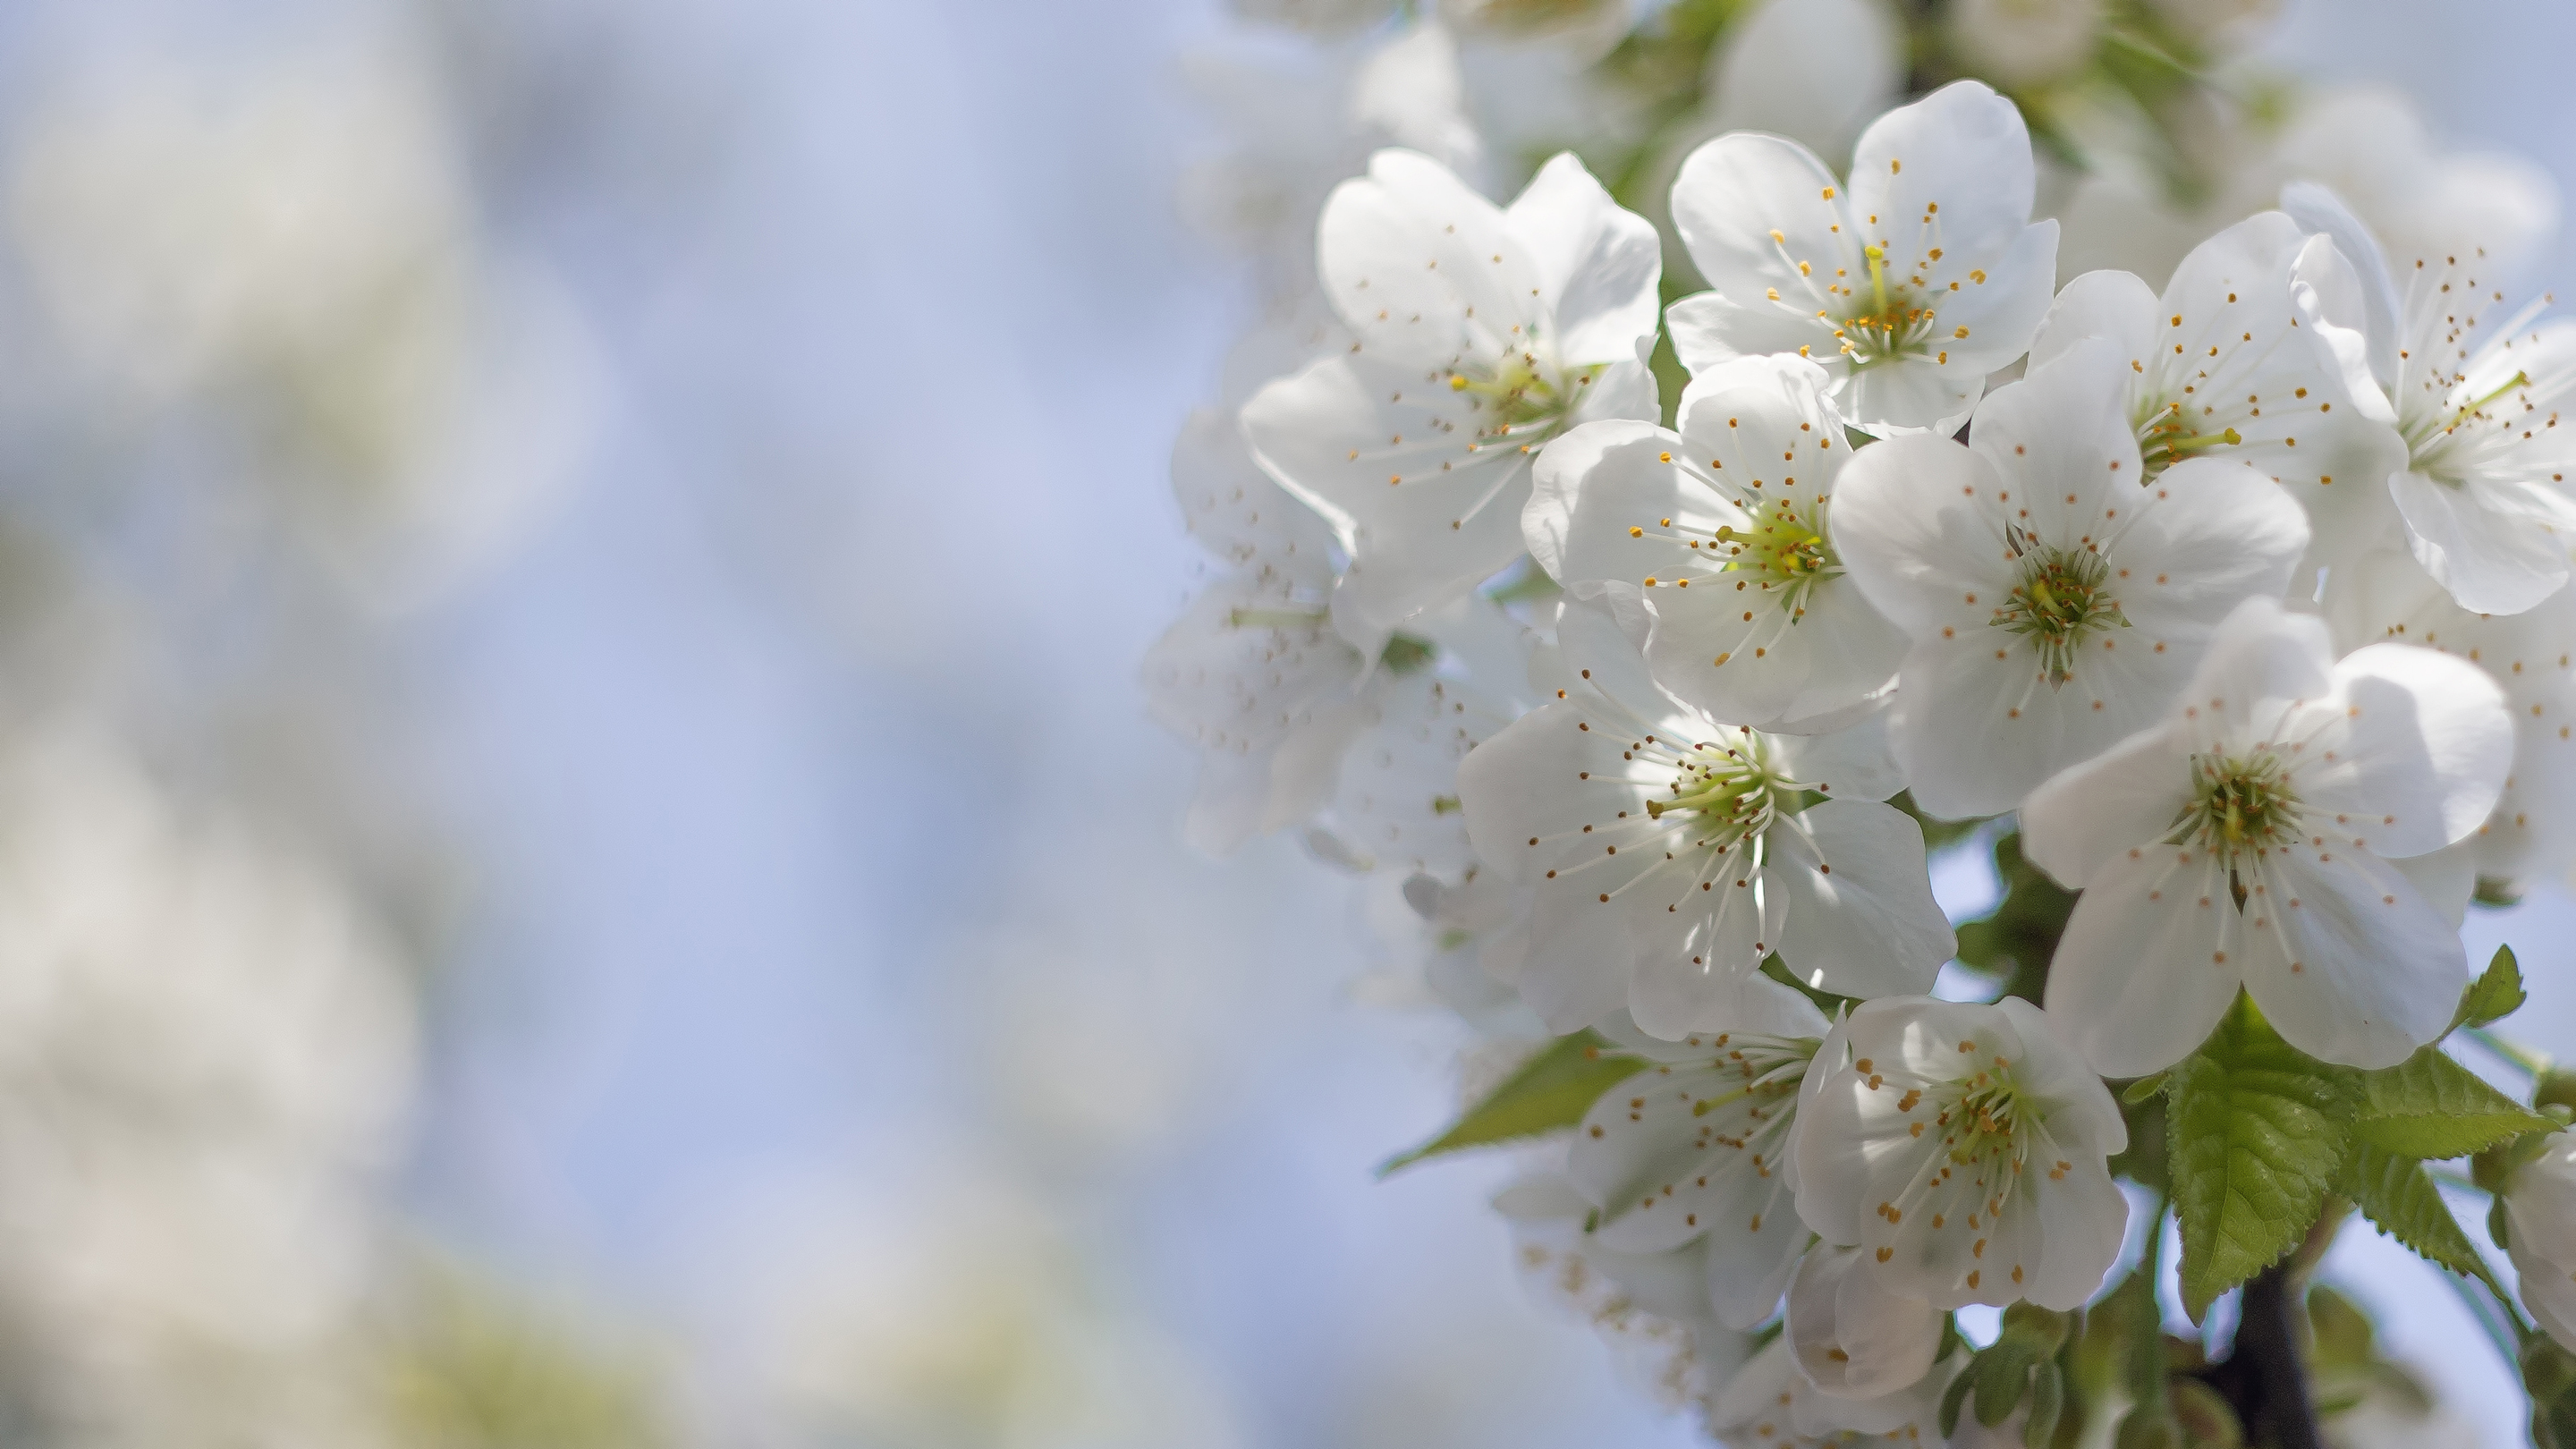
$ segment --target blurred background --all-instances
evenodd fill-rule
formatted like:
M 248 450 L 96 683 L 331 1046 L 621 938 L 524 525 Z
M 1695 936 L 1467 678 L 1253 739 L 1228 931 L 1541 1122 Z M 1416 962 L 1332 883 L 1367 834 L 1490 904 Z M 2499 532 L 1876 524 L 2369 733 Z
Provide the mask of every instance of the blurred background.
M 75 1446 L 885 1446 L 889 1449 L 1239 1449 L 1690 1444 L 1694 1431 L 1629 1388 L 1587 1327 L 1522 1290 L 1487 1198 L 1500 1166 L 1461 1160 L 1375 1183 L 1371 1168 L 1449 1113 L 1463 1029 L 1384 959 L 1383 895 L 1274 838 L 1213 861 L 1180 844 L 1194 752 L 1147 723 L 1136 663 L 1206 571 L 1171 502 L 1165 460 L 1186 411 L 1229 396 L 1228 349 L 1279 297 L 1260 212 L 1309 205 L 1354 158 L 1334 149 L 1327 53 L 1205 0 L 926 5 L 877 0 L 15 0 L 0 9 L 0 1443 Z M 2412 94 L 2437 147 L 2519 151 L 2576 191 L 2576 99 L 2561 74 L 2576 20 L 2545 0 L 2496 0 L 2468 14 L 2392 0 L 2294 0 L 2246 58 L 2323 87 L 2378 81 Z M 2482 1443 L 2519 1443 L 2512 1384 L 2430 1268 L 2359 1228 L 2328 1263 Z M 2510 938 L 2534 988 L 2522 1035 L 2576 1048 L 2576 907 L 2547 881 L 2470 923 L 2473 958 Z M 1992 881 L 1966 856 L 1944 862 L 1945 899 L 1972 912 Z M 2576 277 L 2564 238 L 2537 242 L 2538 276 Z

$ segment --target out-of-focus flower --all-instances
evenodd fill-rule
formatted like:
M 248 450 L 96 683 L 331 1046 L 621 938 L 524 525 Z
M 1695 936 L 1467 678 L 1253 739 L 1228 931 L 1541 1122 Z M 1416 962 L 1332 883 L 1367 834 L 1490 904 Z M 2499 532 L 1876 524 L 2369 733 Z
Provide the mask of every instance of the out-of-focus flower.
M 1564 430 L 1592 418 L 1655 416 L 1654 384 L 1643 362 L 1654 335 L 1660 255 L 1651 226 L 1621 209 L 1570 154 L 1553 159 L 1508 210 L 1494 207 L 1429 158 L 1393 149 L 1377 154 L 1367 177 L 1343 184 L 1326 207 L 1318 245 L 1328 298 L 1358 340 L 1349 351 L 1263 389 L 1243 410 L 1244 431 L 1265 468 L 1334 522 L 1353 558 L 1332 599 L 1337 628 L 1371 654 L 1412 615 L 1459 596 L 1518 556 L 1533 453 Z
M 1361 29 L 1384 20 L 1396 10 L 1395 0 L 1228 0 L 1231 11 L 1247 21 L 1282 25 L 1315 33 L 1334 34 Z
M 1707 1406 L 1709 1430 L 1721 1443 L 1775 1449 L 1865 1449 L 1873 1444 L 1905 1449 L 1937 1442 L 1938 1383 L 1926 1381 L 1876 1398 L 1858 1399 L 1834 1395 L 1809 1382 L 1800 1369 L 1795 1342 L 1785 1335 L 1761 1350 Z
M 2321 1060 L 2371 1068 L 2393 1065 L 2446 1030 L 2470 972 L 2444 903 L 2430 902 L 2390 861 L 2439 850 L 2469 836 L 2489 818 L 2512 762 L 2513 732 L 2496 685 L 2468 662 L 2405 644 L 2375 644 L 2337 661 L 2324 623 L 2257 597 L 2231 614 L 2165 720 L 2042 786 L 2022 809 L 2027 857 L 2082 896 L 2067 926 L 2048 980 L 2049 1014 L 2105 1076 L 2136 1077 L 2180 1061 L 2216 1027 L 2242 985 L 2285 1040 Z
M 1863 1271 L 1899 1297 L 1922 1299 L 1942 1309 L 2027 1300 L 2060 1311 L 2079 1307 L 2100 1287 L 2123 1242 L 2129 1205 L 2105 1165 L 2128 1141 L 2123 1118 L 2104 1085 L 2040 1009 L 2016 997 L 1991 1005 L 1900 998 L 1869 1001 L 1854 1010 L 1819 1053 L 1795 1139 L 1799 1215 L 1829 1243 L 1857 1245 Z
M 259 496 L 347 587 L 369 599 L 400 606 L 437 589 L 522 537 L 571 484 L 602 401 L 586 331 L 550 280 L 534 267 L 486 254 L 431 81 L 403 63 L 360 52 L 319 49 L 259 66 L 189 73 L 147 69 L 65 92 L 30 121 L 10 162 L 8 222 L 48 314 L 89 380 L 153 407 L 221 406 L 249 419 Z
M 1929 889 L 1916 822 L 1880 800 L 1896 789 L 1877 730 L 1864 726 L 1825 736 L 1770 736 L 1712 720 L 1662 700 L 1617 627 L 1585 606 L 1565 606 L 1559 635 L 1579 678 L 1563 697 L 1525 715 L 1469 755 L 1458 786 L 1478 854 L 1533 893 L 1532 945 L 1519 989 L 1555 1031 L 1572 1030 L 1626 1006 L 1646 1033 L 1667 1040 L 1728 1028 L 1761 1008 L 1744 996 L 1773 989 L 1758 969 L 1776 951 L 1796 975 L 1834 990 L 1867 995 L 1922 989 L 1956 943 Z M 1830 798 L 1805 805 L 1810 790 Z
M 1712 49 L 1706 86 L 1710 131 L 1761 131 L 1784 137 L 1823 157 L 1847 155 L 1865 127 L 1898 98 L 1903 76 L 1904 39 L 1885 8 L 1868 0 L 1765 0 L 1731 25 L 1723 42 Z
M 1543 451 L 1523 527 L 1533 557 L 1578 599 L 1609 600 L 1664 691 L 1710 716 L 1765 730 L 1816 731 L 1846 725 L 1880 703 L 1904 654 L 1906 634 L 1881 616 L 1847 577 L 1827 531 L 1834 486 L 1852 452 L 1818 367 L 1795 357 L 1760 357 L 1719 365 L 1693 381 L 1679 406 L 1679 434 L 1634 421 L 1588 423 Z
M 1891 1288 L 1886 1277 L 1870 1272 L 1863 1249 L 1820 1243 L 1801 1260 L 1790 1282 L 1782 1336 L 1789 1342 L 1800 1374 L 1824 1395 L 1843 1400 L 1871 1401 L 1901 1394 L 1931 1371 L 1946 1320 L 1940 1308 Z
M 2576 463 L 2576 431 L 2558 428 L 2557 405 L 2576 388 L 2576 321 L 2529 325 L 2540 302 L 2498 322 L 2494 314 L 2504 299 L 2485 257 L 2474 251 L 2411 259 L 2400 279 L 2369 233 L 2331 191 L 2297 183 L 2284 191 L 2284 206 L 2308 225 L 2331 236 L 2357 272 L 2369 368 L 2391 404 L 2410 459 L 2387 483 L 2416 559 L 2467 609 L 2508 614 L 2531 608 L 2566 582 L 2570 573 L 2566 536 L 2576 532 L 2576 492 L 2565 476 Z
M 356 1361 L 358 1311 L 374 1267 L 376 1175 L 387 1163 L 412 1077 L 409 985 L 387 945 L 328 875 L 234 827 L 180 809 L 100 736 L 69 728 L 9 740 L 0 762 L 0 1315 L 10 1326 L 0 1393 L 23 1420 L 99 1445 L 366 1444 L 374 1432 Z
M 1952 52 L 1993 81 L 2016 87 L 2042 85 L 2077 71 L 2090 62 L 2107 16 L 2105 0 L 1958 0 L 1948 19 L 1948 43 Z
M 2555 186 L 2545 171 L 2521 156 L 2483 152 L 2445 152 L 2435 147 L 2414 104 L 2401 93 L 2367 86 L 2328 91 L 2297 109 L 2275 147 L 2264 181 L 2274 186 L 2295 180 L 2321 184 L 2344 201 L 2389 254 L 2404 259 L 2484 255 L 2496 281 L 2511 283 L 2557 231 L 2559 204 Z
M 1694 374 L 1737 357 L 1794 352 L 1825 365 L 1841 415 L 1865 430 L 1957 429 L 1981 394 L 1987 374 L 2022 356 L 2055 291 L 2056 223 L 2030 221 L 2035 181 L 2027 130 L 2015 106 L 1980 83 L 1963 81 L 1877 119 L 1859 139 L 1847 186 L 1809 149 L 1778 137 L 1739 133 L 1712 140 L 1685 162 L 1672 194 L 1675 225 L 1711 290 L 1673 303 L 1666 324 L 1681 360 Z
M 2518 1276 L 2519 1295 L 2533 1320 L 2564 1348 L 2576 1349 L 2576 1132 L 2561 1131 L 2548 1137 L 2543 1151 L 2514 1169 L 2502 1198 L 2507 1227 L 2507 1252 Z
M 1655 1064 L 1602 1095 L 1578 1126 L 1568 1159 L 1568 1178 L 1598 1210 L 1591 1237 L 1613 1252 L 1653 1253 L 1704 1240 L 1708 1310 L 1729 1327 L 1751 1329 L 1773 1314 L 1809 1235 L 1791 1203 L 1790 1144 L 1803 1076 L 1829 1025 L 1804 996 L 1766 981 L 1744 995 L 1750 1011 L 1730 1030 L 1668 1043 L 1642 1038 L 1634 1045 Z
M 1938 816 L 1963 819 L 2008 811 L 2049 776 L 2092 757 L 2150 721 L 2172 700 L 2230 608 L 2246 597 L 2282 593 L 2308 538 L 2304 517 L 2290 497 L 2245 463 L 2200 457 L 2173 464 L 2142 488 L 2143 462 L 2126 402 L 2131 365 L 2097 339 L 2080 344 L 1984 401 L 1967 446 L 1924 434 L 1873 444 L 1843 470 L 1832 536 L 1860 591 L 1915 638 L 1900 672 L 1890 742 L 1920 805 Z

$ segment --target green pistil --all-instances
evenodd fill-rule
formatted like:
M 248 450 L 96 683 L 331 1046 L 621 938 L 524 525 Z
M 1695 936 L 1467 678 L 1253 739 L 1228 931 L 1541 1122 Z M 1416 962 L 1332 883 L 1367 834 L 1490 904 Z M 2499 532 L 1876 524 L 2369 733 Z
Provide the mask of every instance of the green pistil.
M 1428 666 L 1438 658 L 1438 646 L 1430 641 L 1399 633 L 1390 637 L 1382 652 L 1380 662 L 1390 673 L 1400 675 L 1416 671 Z
M 2053 689 L 2071 680 L 2078 651 L 2093 632 L 2129 625 L 2116 602 L 2104 588 L 2109 566 L 2097 553 L 2032 544 L 2015 532 L 2021 555 L 2021 578 L 1990 622 L 2030 642 L 2040 655 L 2043 676 Z
M 1818 500 L 1803 517 L 1788 500 L 1783 500 L 1755 514 L 1749 527 L 1720 526 L 1715 536 L 1728 555 L 1720 570 L 1748 575 L 1765 591 L 1783 591 L 1783 603 L 1796 615 L 1815 586 L 1840 575 L 1842 570 L 1825 532 L 1825 500 Z
M 1721 750 L 1707 747 L 1694 752 L 1678 769 L 1667 799 L 1646 801 L 1648 818 L 1658 820 L 1675 812 L 1688 811 L 1698 816 L 1706 845 L 1725 850 L 1766 831 L 1780 816 L 1794 812 L 1803 793 L 1799 786 L 1783 779 L 1769 766 L 1757 737 L 1746 734 L 1743 748 Z
M 2301 803 L 2288 786 L 2282 764 L 2267 751 L 2243 758 L 2201 753 L 2190 758 L 2195 799 L 2179 813 L 2166 842 L 2196 848 L 2231 862 L 2246 854 L 2263 852 L 2297 838 Z
M 2444 427 L 2445 432 L 2455 429 L 2458 425 L 2508 393 L 2529 385 L 2526 373 L 2518 371 L 2512 378 L 2478 399 L 2459 408 L 2451 420 Z
M 2181 404 L 2176 402 L 2154 411 L 2136 429 L 2143 465 L 2141 480 L 2142 485 L 2172 465 L 2213 447 L 2240 445 L 2244 439 L 2232 426 L 2217 433 L 2193 434 L 2181 414 Z

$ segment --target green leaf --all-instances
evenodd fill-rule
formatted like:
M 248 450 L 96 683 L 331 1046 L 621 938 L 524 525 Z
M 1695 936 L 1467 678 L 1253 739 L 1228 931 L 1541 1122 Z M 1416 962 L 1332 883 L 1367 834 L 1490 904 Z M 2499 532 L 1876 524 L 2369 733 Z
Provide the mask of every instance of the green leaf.
M 1651 1064 L 1621 1053 L 1609 1042 L 1588 1030 L 1563 1037 L 1539 1052 L 1441 1134 L 1421 1146 L 1389 1160 L 1378 1169 L 1380 1178 L 1429 1157 L 1522 1139 L 1575 1125 L 1602 1095 Z
M 2513 1101 L 2433 1046 L 2427 1046 L 2397 1066 L 2361 1074 L 2363 1101 L 2358 1136 L 2372 1145 L 2409 1158 L 2442 1159 L 2474 1153 L 2526 1132 L 2554 1130 L 2556 1124 Z
M 2485 1026 L 2510 1014 L 2524 1004 L 2527 997 L 2515 957 L 2509 946 L 2500 945 L 2483 973 L 2464 993 L 2452 1026 Z
M 2432 1262 L 2468 1277 L 2479 1279 L 2503 1294 L 2467 1234 L 2462 1229 L 2422 1163 L 2366 1142 L 2360 1144 L 2345 1167 L 2337 1188 L 2381 1231 Z
M 2311 1059 L 2282 1040 L 2243 994 L 2200 1051 L 2174 1069 L 2168 1110 L 2169 1162 L 2182 1250 L 2180 1277 L 2186 1309 L 2196 1323 L 2212 1300 L 2272 1264 L 2296 1244 L 2318 1215 L 2346 1151 L 2359 1089 L 2352 1072 Z

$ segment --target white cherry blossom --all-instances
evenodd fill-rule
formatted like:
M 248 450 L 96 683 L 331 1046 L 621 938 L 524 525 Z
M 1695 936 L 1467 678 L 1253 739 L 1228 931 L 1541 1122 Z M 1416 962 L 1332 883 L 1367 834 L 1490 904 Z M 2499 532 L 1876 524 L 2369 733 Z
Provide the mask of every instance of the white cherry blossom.
M 1876 1398 L 1854 1399 L 1822 1391 L 1802 1374 L 1794 1343 L 1784 1335 L 1760 1350 L 1708 1404 L 1708 1429 L 1721 1443 L 1761 1449 L 1863 1449 L 1877 1445 L 1908 1449 L 1940 1443 L 1937 1427 L 1943 1364 L 1918 1383 Z
M 1929 889 L 1919 826 L 1881 800 L 1899 785 L 1873 725 L 1817 737 L 1773 736 L 1708 719 L 1661 697 L 1616 626 L 1594 610 L 1569 603 L 1560 618 L 1561 643 L 1577 677 L 1571 688 L 1478 747 L 1460 768 L 1459 791 L 1477 854 L 1533 893 L 1532 938 L 1519 989 L 1554 1031 L 1573 1030 L 1625 1005 L 1646 1032 L 1668 1040 L 1740 1019 L 1745 991 L 1768 987 L 1758 968 L 1775 951 L 1800 978 L 1852 995 L 1923 989 L 1956 943 Z
M 2081 895 L 2056 952 L 2047 993 L 2051 1016 L 2106 1077 L 2142 1076 L 2183 1058 L 2215 1027 L 2242 986 L 2286 1041 L 2322 1060 L 2369 1068 L 2393 1065 L 2443 1032 L 2470 974 L 2458 935 L 2391 860 L 2437 851 L 2472 834 L 2491 814 L 2511 762 L 2512 732 L 2498 688 L 2474 665 L 2413 645 L 2375 644 L 2336 662 L 2324 622 L 2254 598 L 2230 616 L 2180 699 L 2161 721 L 2037 790 L 2021 811 L 2026 857 Z
M 1194 537 L 1231 568 L 1209 585 L 1153 647 L 1140 670 L 1150 710 L 1158 722 L 1202 747 L 1201 777 L 1186 829 L 1191 844 L 1212 851 L 1229 850 L 1250 836 L 1304 820 L 1325 801 L 1344 750 L 1373 720 L 1358 692 L 1369 662 L 1331 630 L 1327 610 L 1334 574 L 1330 535 L 1322 521 L 1253 466 L 1233 428 L 1217 413 L 1195 413 L 1175 445 L 1172 470 L 1174 490 Z
M 1265 387 L 1243 410 L 1243 428 L 1264 468 L 1333 521 L 1353 559 L 1332 600 L 1338 629 L 1370 654 L 1413 613 L 1461 595 L 1521 553 L 1520 521 L 1536 449 L 1565 429 L 1588 419 L 1656 416 L 1656 390 L 1643 360 L 1654 338 L 1660 251 L 1651 225 L 1618 207 L 1570 153 L 1550 161 L 1509 209 L 1495 207 L 1434 161 L 1407 150 L 1381 150 L 1364 177 L 1342 183 L 1324 208 L 1318 252 L 1327 298 L 1357 339 L 1348 351 Z
M 1890 1289 L 1886 1278 L 1869 1271 L 1861 1249 L 1821 1244 L 1802 1257 L 1790 1281 L 1783 1330 L 1801 1375 L 1824 1395 L 1843 1400 L 1875 1400 L 1902 1393 L 1930 1373 L 1942 1338 L 1944 1314 L 1931 1303 Z
M 2356 272 L 2371 372 L 2389 399 L 2410 457 L 2387 483 L 2414 556 L 2468 610 L 2506 615 L 2531 608 L 2568 581 L 2570 544 L 2576 544 L 2576 498 L 2567 477 L 2576 464 L 2576 431 L 2559 428 L 2558 405 L 2576 386 L 2576 320 L 2532 325 L 2543 300 L 2499 319 L 2504 296 L 2482 251 L 2388 260 L 2359 221 L 2325 188 L 2301 182 L 2284 190 L 2283 207 L 2303 223 L 2331 236 Z
M 2100 1285 L 2123 1241 L 2129 1207 L 2105 1163 L 2127 1145 L 2124 1121 L 2102 1082 L 2038 1007 L 2010 997 L 1992 1005 L 1899 998 L 1867 1002 L 1853 1011 L 1819 1053 L 1796 1129 L 1797 1201 L 1801 1217 L 1827 1241 L 1857 1253 L 1857 1268 L 1890 1294 L 1946 1308 L 2027 1300 L 2058 1311 L 2080 1307 Z
M 1979 409 L 1968 446 L 1920 434 L 1867 446 L 1840 476 L 1831 535 L 1853 583 L 1914 638 L 1900 670 L 1890 740 L 1918 804 L 1938 816 L 1961 818 L 2009 811 L 2048 776 L 2091 757 L 2154 719 L 2180 687 L 2222 618 L 2242 598 L 2282 592 L 2309 536 L 2298 504 L 2244 462 L 2191 457 L 2148 479 L 2126 402 L 2130 364 L 2101 339 L 2086 339 L 1990 396 Z
M 1838 409 L 1856 426 L 1875 432 L 1920 428 L 1954 431 L 1973 408 L 1988 374 L 2022 355 L 2054 293 L 2055 222 L 2030 223 L 2035 181 L 2027 131 L 2015 106 L 1979 82 L 1960 81 L 1876 120 L 1857 143 L 1848 186 L 1808 149 L 1780 136 L 1738 132 L 1709 141 L 1684 162 L 1671 197 L 1675 226 L 1711 291 L 1675 302 L 1665 319 L 1677 353 L 1694 374 L 1739 356 L 1794 352 L 1826 365 Z
M 2562 1130 L 2547 1138 L 2543 1152 L 2514 1169 L 2503 1196 L 2508 1254 L 2518 1276 L 2519 1295 L 2533 1320 L 2562 1346 L 2576 1352 L 2576 1132 Z
M 2329 318 L 2319 302 L 2319 278 L 2330 292 L 2344 291 L 2328 273 L 2342 265 L 2330 237 L 2309 234 L 2282 212 L 2263 212 L 2227 228 L 2190 251 L 2159 296 L 2129 272 L 2097 271 L 2078 277 L 2063 289 L 2031 345 L 2031 367 L 2044 367 L 2083 338 L 2104 338 L 2129 366 L 2127 405 L 2148 477 L 2195 455 L 2242 460 L 2287 488 L 2308 510 L 2314 544 L 2329 549 L 2378 525 L 2386 511 L 2383 479 L 2404 465 L 2405 446 L 2390 425 L 2393 415 L 2367 370 L 2359 317 Z
M 1719 1322 L 1749 1330 L 1772 1315 L 1811 1236 L 1793 1208 L 1788 1152 L 1801 1081 L 1830 1024 L 1803 995 L 1766 980 L 1745 994 L 1747 1009 L 1734 1028 L 1667 1043 L 1641 1037 L 1633 1046 L 1654 1063 L 1602 1096 L 1579 1125 L 1568 1158 L 1568 1177 L 1597 1211 L 1592 1236 L 1605 1248 L 1625 1253 L 1656 1252 L 1704 1240 L 1708 1301 Z
M 2491 815 L 2469 836 L 2438 855 L 2459 857 L 2460 873 L 2499 882 L 2557 878 L 2576 860 L 2576 664 L 2576 587 L 2564 587 L 2531 609 L 2516 615 L 2479 615 L 2463 609 L 2405 552 L 2390 550 L 2367 555 L 2334 570 L 2322 602 L 2339 651 L 2385 641 L 2415 644 L 2467 660 L 2482 669 L 2501 691 L 2514 727 L 2513 766 Z M 2404 864 L 2437 906 L 2457 907 L 2459 899 L 2438 897 L 2413 865 L 2435 858 L 2423 855 Z
M 1847 577 L 1830 539 L 1827 517 L 1835 482 L 1853 454 L 1819 368 L 1796 357 L 1758 357 L 1721 364 L 1695 379 L 1680 402 L 1678 434 L 1637 421 L 1590 423 L 1551 444 L 1541 456 L 1523 527 L 1533 558 L 1579 599 L 1605 598 L 1641 648 L 1658 686 L 1708 715 L 1767 730 L 1816 731 L 1843 726 L 1881 703 L 1905 650 L 1906 635 L 1880 615 Z

